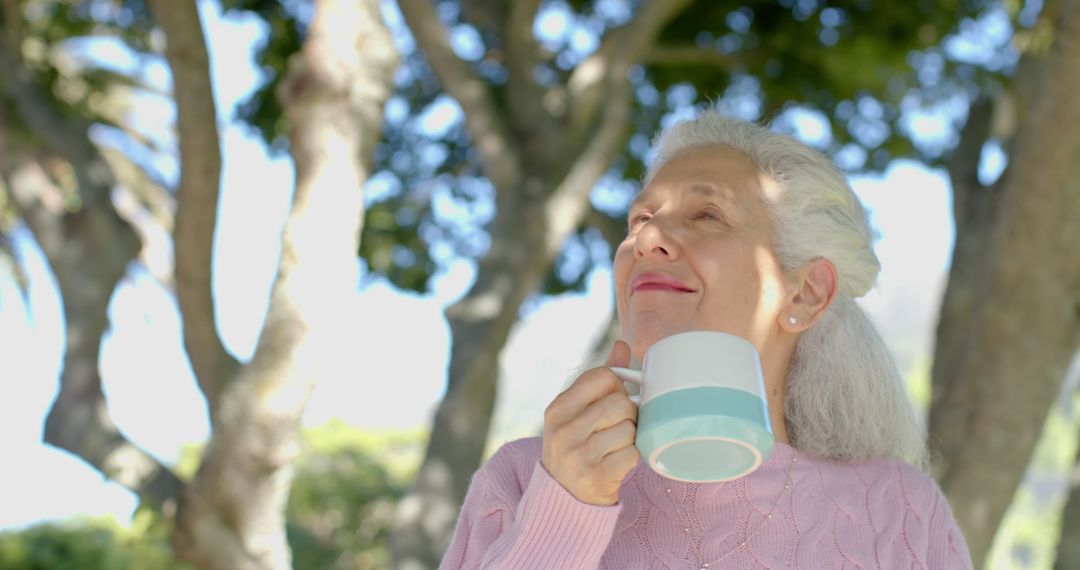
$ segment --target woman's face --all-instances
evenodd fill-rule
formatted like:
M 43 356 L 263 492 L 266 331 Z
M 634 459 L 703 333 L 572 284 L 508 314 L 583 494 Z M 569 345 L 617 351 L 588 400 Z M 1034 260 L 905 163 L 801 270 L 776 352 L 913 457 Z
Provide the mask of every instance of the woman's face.
M 689 150 L 668 161 L 635 199 L 628 216 L 628 235 L 616 252 L 614 266 L 617 305 L 623 336 L 638 359 L 654 342 L 669 335 L 690 330 L 710 330 L 731 333 L 750 340 L 764 354 L 778 330 L 778 321 L 789 287 L 772 252 L 773 227 L 764 200 L 776 198 L 776 182 L 761 173 L 747 156 L 728 147 L 712 146 Z

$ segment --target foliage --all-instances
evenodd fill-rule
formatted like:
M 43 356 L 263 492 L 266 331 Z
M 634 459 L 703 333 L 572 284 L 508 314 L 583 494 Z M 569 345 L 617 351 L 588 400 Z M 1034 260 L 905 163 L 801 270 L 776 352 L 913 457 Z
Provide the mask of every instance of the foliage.
M 987 563 L 987 569 L 996 570 L 1030 568 L 1034 569 L 1049 568 L 1053 565 L 1060 533 L 1062 508 L 1065 497 L 1060 484 L 1062 474 L 1072 470 L 1080 427 L 1080 391 L 1071 398 L 1063 398 L 1061 404 L 1053 409 L 1049 415 L 1029 465 L 1027 473 L 998 529 Z M 909 395 L 918 409 L 924 412 L 929 409 L 931 394 L 930 359 L 924 356 L 916 360 L 906 381 Z
M 753 1 L 735 9 L 718 9 L 706 3 L 695 3 L 665 30 L 660 44 L 686 44 L 689 37 L 697 47 L 710 47 L 732 59 L 732 74 L 716 74 L 714 66 L 698 64 L 649 65 L 649 74 L 656 88 L 665 91 L 678 84 L 689 84 L 705 96 L 722 93 L 741 75 L 756 81 L 764 119 L 776 118 L 792 104 L 822 111 L 830 122 L 831 140 L 825 149 L 834 154 L 849 144 L 869 154 L 870 169 L 881 169 L 896 157 L 917 156 L 927 161 L 939 158 L 913 146 L 912 135 L 900 126 L 903 99 L 923 93 L 935 98 L 969 88 L 961 78 L 977 79 L 980 71 L 972 64 L 943 57 L 940 43 L 966 18 L 985 10 L 990 3 L 983 0 L 926 2 L 904 4 L 858 0 L 834 0 L 826 2 L 780 1 Z M 922 56 L 929 53 L 941 58 L 940 75 L 927 74 Z M 991 73 L 978 79 L 985 85 L 995 80 Z M 929 89 L 941 86 L 947 88 L 932 94 Z
M 140 126 L 131 124 L 130 105 L 135 95 L 163 96 L 152 85 L 146 70 L 162 48 L 159 34 L 153 33 L 154 22 L 143 0 L 34 0 L 9 3 L 9 10 L 21 9 L 21 21 L 8 26 L 4 21 L 10 14 L 0 14 L 0 23 L 17 32 L 4 40 L 18 44 L 21 61 L 36 104 L 78 124 L 96 127 L 90 133 L 95 142 L 101 143 L 109 158 L 119 165 L 117 173 L 125 185 L 138 192 L 146 181 L 158 185 L 162 177 L 148 159 L 161 151 L 161 144 L 141 131 Z M 25 150 L 53 154 L 56 146 L 44 143 L 52 134 L 30 126 L 9 97 L 0 97 L 0 112 L 10 120 L 9 137 Z M 122 44 L 132 57 L 118 60 L 91 56 L 87 48 L 93 43 L 102 46 L 112 41 Z M 21 216 L 9 201 L 0 196 L 0 233 L 9 233 Z M 82 206 L 65 175 L 57 178 L 69 211 L 75 211 Z
M 123 528 L 113 519 L 78 519 L 57 523 L 45 523 L 24 530 L 0 532 L 0 570 L 53 570 L 66 569 L 93 570 L 183 570 L 190 567 L 173 562 L 167 540 L 159 524 L 149 524 L 154 515 L 141 513 L 130 528 Z
M 408 431 L 372 432 L 360 430 L 335 419 L 319 427 L 303 431 L 303 450 L 295 462 L 296 473 L 286 508 L 288 540 L 293 554 L 294 568 L 349 569 L 384 568 L 389 566 L 389 553 L 385 545 L 394 506 L 413 478 L 420 461 L 425 434 L 420 430 Z M 191 445 L 184 449 L 174 471 L 184 480 L 190 479 L 196 473 L 203 446 Z
M 902 115 L 930 110 L 945 102 L 1000 88 L 1008 57 L 988 63 L 951 56 L 945 48 L 946 41 L 979 15 L 1001 8 L 989 0 L 895 3 L 866 0 L 759 0 L 740 4 L 695 2 L 661 32 L 656 53 L 630 73 L 634 88 L 633 134 L 611 171 L 610 181 L 637 181 L 643 171 L 650 137 L 673 115 L 711 101 L 742 117 L 775 121 L 778 129 L 794 130 L 791 111 L 813 114 L 826 128 L 826 136 L 816 144 L 852 169 L 879 169 L 897 157 L 916 157 L 930 163 L 940 161 L 955 139 L 955 125 L 941 142 L 917 141 Z M 397 77 L 397 93 L 388 105 L 383 140 L 376 152 L 375 196 L 370 197 L 360 252 L 370 271 L 407 290 L 426 291 L 429 277 L 451 256 L 478 257 L 488 247 L 485 226 L 491 215 L 471 215 L 466 223 L 451 221 L 435 203 L 455 202 L 458 212 L 489 212 L 493 207 L 491 193 L 470 192 L 478 173 L 459 111 L 441 131 L 424 127 L 425 116 L 444 104 L 437 80 L 411 40 L 398 38 L 406 60 Z M 556 98 L 577 66 L 593 49 L 582 45 L 625 22 L 634 3 L 576 0 L 541 3 L 540 10 L 564 13 L 567 27 L 559 38 L 539 41 L 543 59 L 536 72 L 536 84 Z M 304 15 L 287 0 L 226 0 L 225 7 L 255 14 L 284 35 L 274 35 L 257 55 L 267 80 L 243 107 L 239 115 L 272 145 L 284 144 L 284 128 L 272 94 L 289 52 L 305 29 Z M 444 0 L 439 5 L 440 18 L 461 47 L 460 54 L 486 83 L 501 111 L 509 113 L 505 45 L 514 40 L 500 36 L 502 7 Z M 600 259 L 564 252 L 545 281 L 544 294 L 582 289 L 587 273 Z M 581 229 L 566 247 L 590 250 L 600 238 Z M 618 218 L 622 207 L 617 200 L 597 207 Z
M 389 567 L 389 553 L 385 546 L 395 502 L 402 496 L 419 460 L 422 439 L 420 433 L 369 434 L 335 421 L 305 433 L 307 447 L 297 462 L 297 472 L 287 506 L 288 536 L 296 568 L 356 569 Z
M 1061 516 L 1068 486 L 1061 487 L 1061 475 L 1072 471 L 1080 425 L 1080 416 L 1077 412 L 1080 401 L 1080 391 L 1071 398 L 1063 398 L 1060 405 L 1051 410 L 1025 475 L 1024 484 L 1020 486 L 998 529 L 988 560 L 990 570 L 1021 568 L 1051 568 L 1054 562 L 1061 530 Z
M 257 15 L 266 22 L 270 28 L 262 45 L 257 48 L 254 59 L 262 65 L 264 76 L 264 85 L 238 106 L 237 116 L 262 136 L 276 152 L 286 151 L 287 124 L 281 104 L 276 95 L 276 90 L 287 66 L 289 57 L 300 50 L 303 34 L 306 29 L 306 20 L 299 11 L 299 4 L 295 2 L 280 2 L 273 0 L 221 0 L 223 10 L 249 12 Z
M 420 431 L 367 433 L 334 420 L 323 426 L 304 432 L 304 450 L 296 463 L 296 476 L 287 506 L 287 531 L 295 568 L 352 570 L 389 567 L 389 555 L 385 545 L 393 508 L 419 464 L 424 438 Z M 27 529 L 0 533 L 0 570 L 184 570 L 189 567 L 172 562 L 168 523 L 148 509 L 140 509 L 127 529 L 111 519 L 79 519 L 38 525 Z M 176 471 L 193 475 L 202 450 L 197 445 L 185 448 Z
M 393 502 L 400 497 L 418 465 L 424 438 L 421 432 L 369 433 L 334 421 L 304 433 L 305 449 L 297 463 L 297 475 L 288 504 L 288 536 L 296 568 L 356 569 L 388 567 L 389 561 L 385 541 Z M 77 519 L 0 533 L 0 570 L 47 570 L 77 568 L 83 570 L 184 570 L 188 567 L 171 561 L 166 524 L 149 510 L 140 510 L 127 529 L 110 519 Z M 1021 488 L 1000 530 L 989 564 L 990 568 L 1049 568 L 1053 559 L 1059 523 L 1061 496 L 1047 499 L 1044 491 L 1030 485 Z M 1071 407 L 1072 415 L 1054 411 L 1034 456 L 1030 476 L 1037 485 L 1068 465 L 1075 445 L 1078 396 Z M 183 454 L 183 471 L 191 473 L 200 454 L 194 445 Z M 920 384 L 929 384 L 926 370 L 916 370 L 908 382 L 914 394 L 921 390 Z
M 64 116 L 76 116 L 84 120 L 119 127 L 120 114 L 109 97 L 118 89 L 131 88 L 144 89 L 137 70 L 122 70 L 115 64 L 107 64 L 79 54 L 77 43 L 88 38 L 116 37 L 139 57 L 158 52 L 152 39 L 153 20 L 142 0 L 38 0 L 25 3 L 23 25 L 19 28 L 22 55 L 37 83 L 56 98 L 48 104 L 56 105 Z

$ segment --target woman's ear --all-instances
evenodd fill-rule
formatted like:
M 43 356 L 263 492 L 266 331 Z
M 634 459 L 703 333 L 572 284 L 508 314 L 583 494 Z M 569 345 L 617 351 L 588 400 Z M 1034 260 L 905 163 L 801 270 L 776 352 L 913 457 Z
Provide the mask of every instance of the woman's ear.
M 820 258 L 811 262 L 798 271 L 796 282 L 797 288 L 786 309 L 779 316 L 780 325 L 786 332 L 797 333 L 805 331 L 817 322 L 831 304 L 836 295 L 838 278 L 835 267 L 828 259 Z

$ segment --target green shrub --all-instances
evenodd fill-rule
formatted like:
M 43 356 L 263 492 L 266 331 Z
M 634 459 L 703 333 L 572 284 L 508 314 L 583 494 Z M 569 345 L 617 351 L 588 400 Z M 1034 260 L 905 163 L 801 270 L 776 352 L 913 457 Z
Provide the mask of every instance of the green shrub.
M 297 470 L 287 507 L 289 541 L 293 552 L 294 567 L 342 570 L 389 568 L 389 554 L 386 543 L 390 523 L 396 501 L 402 496 L 418 462 L 422 439 L 420 433 L 376 434 L 365 433 L 336 421 L 305 433 L 306 449 L 296 463 Z
M 363 570 L 390 567 L 386 540 L 395 503 L 403 494 L 416 469 L 422 449 L 422 432 L 368 433 L 334 421 L 323 426 L 303 433 L 305 448 L 295 463 L 296 474 L 286 509 L 288 539 L 293 555 L 293 567 L 302 570 Z M 148 509 L 140 509 L 127 529 L 111 519 L 77 519 L 0 533 L 0 570 L 180 570 L 189 568 L 172 561 L 168 522 Z M 201 446 L 187 447 L 177 469 L 190 476 L 198 464 Z
M 189 567 L 172 562 L 171 551 L 166 541 L 161 537 L 147 535 L 136 530 L 123 528 L 113 519 L 80 519 L 55 523 L 44 523 L 21 530 L 0 533 L 0 570 L 181 570 Z

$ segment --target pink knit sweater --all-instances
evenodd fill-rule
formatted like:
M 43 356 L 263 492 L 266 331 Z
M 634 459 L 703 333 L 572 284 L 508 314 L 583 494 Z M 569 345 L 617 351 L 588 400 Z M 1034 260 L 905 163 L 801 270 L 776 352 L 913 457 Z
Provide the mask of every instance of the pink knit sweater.
M 578 501 L 540 466 L 541 440 L 534 437 L 506 444 L 476 473 L 459 517 L 453 539 L 440 568 L 633 569 L 696 569 L 708 564 L 708 568 L 753 569 L 913 568 L 948 569 L 972 567 L 966 544 L 936 483 L 918 469 L 892 459 L 877 459 L 854 464 L 843 464 L 805 454 L 778 442 L 770 458 L 754 473 L 726 483 L 690 484 L 664 479 L 641 462 L 623 481 L 617 506 L 593 506 Z

